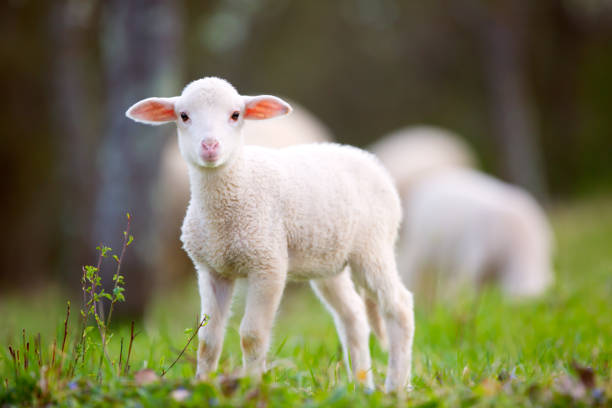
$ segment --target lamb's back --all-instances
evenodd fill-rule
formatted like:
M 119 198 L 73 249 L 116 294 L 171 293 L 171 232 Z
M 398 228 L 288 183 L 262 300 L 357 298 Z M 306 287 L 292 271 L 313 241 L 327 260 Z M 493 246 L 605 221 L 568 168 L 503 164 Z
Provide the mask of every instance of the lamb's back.
M 291 265 L 295 275 L 299 275 L 300 270 L 311 270 L 318 267 L 324 269 L 332 268 L 340 270 L 344 265 L 350 253 L 361 250 L 368 245 L 388 245 L 394 241 L 401 216 L 400 202 L 391 178 L 373 155 L 356 148 L 334 144 L 324 143 L 289 147 L 278 151 L 280 167 L 283 172 L 280 183 L 283 216 Z

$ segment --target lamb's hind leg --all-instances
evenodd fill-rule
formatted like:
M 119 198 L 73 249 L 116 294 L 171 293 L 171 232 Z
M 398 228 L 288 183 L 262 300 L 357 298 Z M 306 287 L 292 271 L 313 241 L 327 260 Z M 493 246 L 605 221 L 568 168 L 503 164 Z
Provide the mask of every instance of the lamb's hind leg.
M 368 345 L 369 329 L 366 317 L 366 311 L 363 301 L 356 291 L 348 271 L 347 269 L 340 274 L 331 278 L 312 280 L 311 285 L 314 291 L 333 316 L 342 345 L 345 363 L 350 376 L 349 353 L 352 364 L 352 372 L 357 381 L 372 389 L 373 387 L 371 368 L 371 362 Z
M 411 294 L 403 285 L 397 271 L 393 251 L 378 253 L 360 254 L 353 257 L 350 264 L 355 280 L 359 285 L 364 287 L 378 304 L 386 326 L 389 345 L 389 352 L 387 376 L 385 384 L 385 391 L 394 391 L 410 386 L 412 345 L 414 333 L 413 299 Z
M 388 342 L 386 330 L 384 323 L 380 314 L 377 301 L 373 299 L 366 294 L 363 294 L 363 298 L 365 302 L 365 305 L 369 323 L 371 328 L 378 340 L 379 344 L 383 350 L 388 350 Z

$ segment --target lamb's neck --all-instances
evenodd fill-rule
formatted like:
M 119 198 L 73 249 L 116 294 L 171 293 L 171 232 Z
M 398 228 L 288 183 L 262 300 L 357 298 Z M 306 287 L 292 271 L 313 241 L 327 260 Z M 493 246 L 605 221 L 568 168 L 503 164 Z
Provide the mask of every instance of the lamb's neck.
M 239 191 L 245 164 L 241 157 L 234 157 L 228 162 L 217 168 L 205 168 L 189 165 L 189 171 L 191 198 L 191 202 L 200 206 L 207 207 L 224 200 L 224 198 L 233 196 Z

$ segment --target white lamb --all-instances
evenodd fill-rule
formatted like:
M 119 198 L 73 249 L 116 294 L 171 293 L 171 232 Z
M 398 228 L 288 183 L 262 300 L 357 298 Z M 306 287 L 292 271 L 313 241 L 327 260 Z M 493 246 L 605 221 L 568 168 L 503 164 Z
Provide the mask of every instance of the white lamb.
M 155 198 L 155 214 L 156 232 L 153 237 L 155 278 L 157 289 L 165 290 L 193 272 L 193 264 L 180 245 L 180 227 L 183 221 L 190 194 L 189 185 L 188 166 L 180 154 L 176 137 L 169 138 L 163 149 Z M 245 144 L 279 148 L 300 144 L 332 141 L 331 131 L 307 110 L 291 101 L 293 111 L 290 115 L 281 120 L 249 121 L 245 123 L 243 130 Z
M 197 375 L 201 377 L 216 369 L 221 349 L 234 281 L 238 278 L 246 278 L 248 288 L 245 313 L 240 328 L 243 363 L 246 372 L 259 377 L 265 369 L 265 357 L 275 314 L 287 279 L 310 279 L 313 287 L 334 316 L 345 354 L 351 357 L 353 376 L 368 387 L 373 387 L 368 341 L 369 333 L 364 304 L 354 287 L 346 268 L 350 267 L 353 279 L 378 303 L 385 321 L 390 349 L 385 387 L 389 392 L 409 385 L 414 324 L 412 295 L 403 285 L 397 273 L 393 248 L 401 216 L 400 202 L 391 178 L 373 156 L 356 148 L 331 144 L 301 145 L 278 150 L 244 145 L 242 131 L 244 120 L 270 118 L 289 113 L 291 109 L 287 102 L 272 96 L 242 96 L 226 81 L 216 78 L 205 78 L 190 83 L 178 97 L 145 99 L 127 110 L 127 117 L 146 124 L 177 123 L 180 150 L 189 167 L 191 198 L 182 230 L 182 241 L 198 272 L 202 314 L 210 315 L 210 321 L 200 332 Z
M 554 279 L 551 270 L 551 233 L 545 214 L 534 199 L 525 191 L 471 169 L 456 169 L 440 172 L 423 179 L 414 185 L 404 203 L 404 217 L 400 255 L 401 273 L 410 289 L 426 292 L 424 286 L 447 295 L 462 288 L 471 288 L 488 281 L 498 282 L 503 290 L 510 296 L 530 296 L 542 293 Z

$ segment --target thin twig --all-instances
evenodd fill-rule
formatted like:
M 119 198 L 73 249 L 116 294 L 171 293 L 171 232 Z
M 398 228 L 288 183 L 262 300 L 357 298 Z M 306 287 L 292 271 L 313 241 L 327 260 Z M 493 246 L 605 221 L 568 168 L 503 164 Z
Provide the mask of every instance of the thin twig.
M 204 326 L 208 319 L 208 316 L 205 315 L 194 331 L 194 332 L 190 337 L 187 343 L 181 351 L 177 357 L 167 369 L 163 370 L 162 371 L 161 376 L 163 377 L 176 363 L 181 357 L 184 353 L 192 341 L 198 333 L 200 329 Z
M 128 352 L 125 365 L 125 369 L 124 371 L 126 375 L 129 371 L 129 362 L 131 354 L 132 349 L 133 341 L 135 337 L 134 332 L 134 322 L 132 319 L 131 326 L 130 341 L 129 343 Z
M 120 351 L 119 358 L 118 369 L 117 373 L 120 374 L 122 369 L 122 361 L 123 349 L 124 339 L 125 338 L 121 337 L 120 344 Z
M 28 370 L 27 369 L 29 365 L 28 357 L 29 353 L 29 342 L 26 342 L 26 334 L 25 329 L 22 329 L 22 346 L 24 361 L 24 370 Z
M 110 306 L 109 311 L 108 317 L 106 323 L 107 328 L 110 324 L 111 318 L 116 301 L 115 291 L 118 285 L 121 267 L 122 263 L 128 244 L 129 234 L 130 230 L 131 218 L 128 213 L 126 228 L 124 232 L 124 236 L 121 253 L 117 262 L 117 267 L 115 275 L 115 281 L 112 294 L 113 298 Z
M 100 356 L 98 367 L 97 377 L 97 381 L 100 383 L 101 383 L 102 377 L 102 366 L 104 359 L 104 357 L 105 353 L 103 352 Z
M 188 354 L 185 354 L 182 358 L 187 361 L 193 364 L 197 364 L 197 358 L 195 358 Z M 170 348 L 170 352 L 175 353 L 179 353 L 180 351 L 180 349 L 171 346 Z
M 64 360 L 64 352 L 68 329 L 68 324 L 70 313 L 70 302 L 67 302 L 67 308 L 66 317 L 64 323 L 64 330 L 62 343 L 61 350 L 61 358 L 58 370 L 59 373 L 61 373 L 62 368 Z
M 38 363 L 39 367 L 42 367 L 42 352 L 41 333 L 39 332 L 35 340 L 35 353 L 38 358 Z
M 24 369 L 27 370 L 29 366 L 29 358 L 30 348 L 30 344 L 28 341 L 26 344 L 26 348 L 24 352 Z
M 74 372 L 78 363 L 79 358 L 83 355 L 84 343 L 84 333 L 86 325 L 87 315 L 85 312 L 87 303 L 86 276 L 86 270 L 84 266 L 82 268 L 83 273 L 81 281 L 82 283 L 82 287 L 83 299 L 81 309 L 80 311 L 81 313 L 80 336 L 75 340 L 74 350 L 74 354 L 75 358 L 72 366 L 70 371 Z
M 52 349 L 52 354 L 51 367 L 53 368 L 55 364 L 56 346 L 56 339 L 53 340 Z
M 12 347 L 9 345 L 8 347 L 11 358 L 12 357 L 15 370 L 15 379 L 19 378 L 18 377 L 18 369 L 19 371 L 18 364 L 16 354 Z
M 106 359 L 110 367 L 114 366 L 107 351 L 106 346 L 106 337 L 101 328 L 98 326 L 102 340 L 103 352 L 100 359 L 98 371 L 98 376 L 102 376 L 101 375 L 102 362 L 104 361 L 104 357 L 106 357 Z

